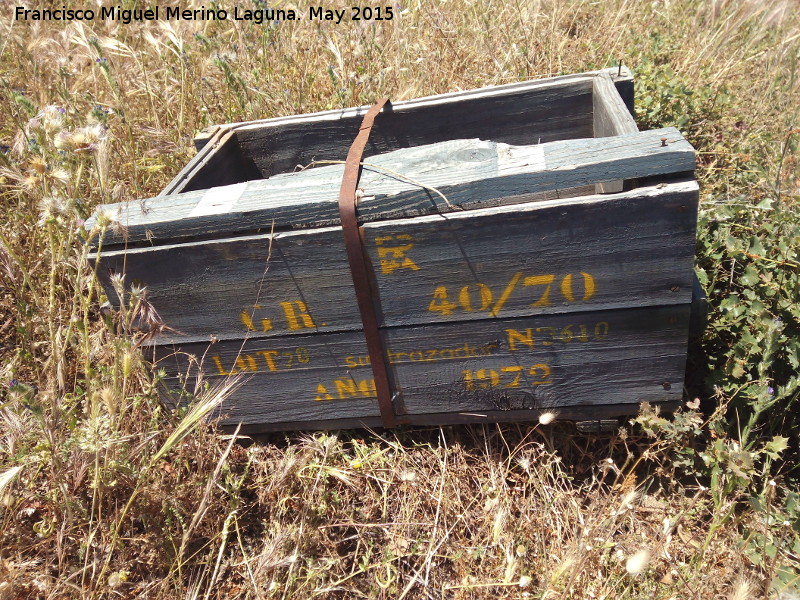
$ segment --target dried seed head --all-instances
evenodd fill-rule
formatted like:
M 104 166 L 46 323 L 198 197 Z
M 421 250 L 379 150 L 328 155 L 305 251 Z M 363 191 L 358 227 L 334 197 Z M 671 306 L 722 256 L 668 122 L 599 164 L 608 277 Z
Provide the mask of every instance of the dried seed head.
M 39 208 L 41 213 L 57 214 L 60 212 L 62 200 L 58 197 L 54 196 L 46 196 L 40 200 L 39 204 Z
M 78 129 L 73 135 L 74 152 L 79 153 L 89 153 L 94 152 L 105 138 L 105 129 L 100 125 L 94 125 Z
M 564 575 L 571 571 L 577 563 L 576 557 L 571 553 L 564 557 L 564 558 L 551 575 L 550 580 L 551 585 L 555 585 Z
M 650 554 L 649 550 L 644 549 L 637 552 L 628 558 L 625 566 L 626 570 L 629 574 L 634 575 L 641 573 L 648 565 L 650 558 Z
M 540 415 L 538 420 L 541 425 L 548 425 L 552 423 L 556 418 L 556 414 L 553 412 L 545 412 Z
M 625 508 L 630 509 L 633 507 L 633 503 L 637 500 L 638 496 L 638 492 L 635 490 L 631 490 L 622 498 L 621 506 Z
M 492 527 L 492 541 L 494 544 L 498 544 L 505 529 L 507 515 L 507 511 L 503 508 L 499 508 L 495 514 Z
M 96 227 L 102 230 L 106 229 L 116 221 L 115 214 L 111 211 L 106 209 L 99 212 L 96 218 Z
M 109 278 L 111 284 L 117 294 L 121 297 L 124 295 L 124 283 L 125 275 L 122 273 L 116 272 L 118 273 L 112 273 Z
M 37 156 L 32 158 L 30 162 L 30 166 L 37 174 L 41 175 L 45 173 L 47 169 L 47 165 L 42 157 Z
M 40 121 L 42 126 L 46 133 L 52 134 L 63 127 L 65 109 L 62 108 L 55 105 L 48 105 L 35 117 Z
M 67 213 L 67 204 L 65 199 L 57 196 L 45 196 L 39 203 L 40 214 L 39 225 L 41 226 L 54 221 L 57 217 Z
M 58 133 L 55 138 L 53 143 L 58 149 L 78 154 L 83 153 L 91 153 L 96 151 L 102 142 L 108 137 L 105 128 L 100 124 L 95 124 L 71 131 L 63 130 Z
M 129 377 L 133 371 L 133 368 L 135 364 L 135 356 L 132 350 L 128 349 L 123 352 L 122 359 L 122 368 L 124 377 Z
M 108 585 L 111 589 L 115 589 L 127 581 L 129 575 L 127 571 L 118 571 L 111 574 L 108 578 Z
M 55 168 L 49 172 L 49 177 L 57 182 L 62 184 L 66 184 L 70 179 L 70 175 L 68 171 L 62 168 Z
M 119 406 L 119 400 L 115 390 L 109 387 L 105 387 L 100 392 L 100 398 L 107 412 L 112 416 L 116 414 Z
M 755 591 L 756 591 L 753 582 L 744 577 L 739 577 L 734 584 L 728 597 L 728 600 L 748 600 L 756 596 Z
M 29 120 L 26 125 L 25 130 L 30 134 L 34 134 L 43 128 L 41 120 L 38 116 Z
M 139 284 L 132 284 L 129 289 L 129 293 L 131 301 L 131 306 L 135 305 L 135 301 L 146 295 L 146 288 Z
M 66 130 L 62 130 L 57 133 L 53 141 L 54 145 L 57 149 L 67 151 L 71 150 L 71 133 Z

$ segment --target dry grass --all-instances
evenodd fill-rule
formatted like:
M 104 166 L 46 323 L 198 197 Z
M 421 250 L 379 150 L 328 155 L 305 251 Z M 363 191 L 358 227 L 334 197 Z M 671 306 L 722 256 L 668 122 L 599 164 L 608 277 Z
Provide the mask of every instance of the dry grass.
M 699 485 L 676 460 L 692 434 L 664 435 L 653 443 L 629 433 L 603 440 L 571 436 L 559 425 L 476 427 L 379 433 L 293 434 L 244 447 L 204 426 L 205 417 L 226 390 L 204 390 L 190 408 L 173 414 L 159 404 L 131 324 L 149 313 L 145 292 L 119 285 L 121 311 L 102 309 L 95 275 L 87 263 L 81 223 L 97 203 L 154 195 L 192 155 L 191 138 L 209 124 L 365 104 L 384 94 L 395 100 L 608 66 L 620 59 L 642 74 L 637 98 L 667 103 L 642 118 L 676 118 L 680 112 L 651 87 L 669 65 L 677 81 L 690 82 L 700 98 L 684 127 L 701 151 L 699 178 L 721 195 L 738 192 L 740 169 L 756 164 L 772 182 L 781 141 L 800 118 L 798 62 L 800 8 L 796 2 L 592 2 L 402 1 L 395 20 L 372 24 L 163 22 L 145 24 L 12 22 L 10 1 L 0 0 L 0 385 L 0 598 L 478 598 L 765 598 L 780 565 L 798 560 L 782 543 L 792 537 L 771 512 L 743 507 L 744 487 L 727 486 L 718 495 Z M 776 176 L 795 186 L 796 156 L 789 154 Z M 753 531 L 762 533 L 760 563 L 747 548 Z M 714 109 L 724 87 L 730 99 L 723 112 Z

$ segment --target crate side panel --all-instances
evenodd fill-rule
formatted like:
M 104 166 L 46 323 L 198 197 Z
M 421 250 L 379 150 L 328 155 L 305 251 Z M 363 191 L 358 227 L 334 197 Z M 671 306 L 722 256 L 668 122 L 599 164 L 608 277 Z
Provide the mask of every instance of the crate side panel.
M 201 190 L 215 187 L 228 185 L 260 178 L 260 173 L 252 158 L 243 153 L 243 147 L 235 130 L 223 134 L 218 141 L 197 161 L 194 174 L 190 185 L 183 186 L 183 191 Z
M 606 196 L 535 203 L 367 224 L 363 227 L 365 244 L 374 272 L 376 297 L 382 326 L 395 326 L 442 321 L 456 321 L 690 302 L 698 188 L 694 181 Z M 147 287 L 148 299 L 172 331 L 160 335 L 160 343 L 180 340 L 229 339 L 248 334 L 262 337 L 361 329 L 341 231 L 338 227 L 106 253 L 100 258 L 100 271 L 111 299 L 115 297 L 107 274 L 124 272 L 127 284 Z
M 492 411 L 555 410 L 570 407 L 677 401 L 681 396 L 685 364 L 689 306 L 676 306 L 581 313 L 383 329 L 382 333 L 393 389 L 400 394 L 396 406 L 398 413 L 421 414 Z M 237 340 L 212 344 L 183 344 L 178 348 L 158 347 L 161 366 L 174 378 L 167 380 L 178 386 L 177 373 L 197 373 L 190 363 L 201 362 L 206 381 L 240 375 L 243 383 L 223 409 L 232 422 L 254 423 L 374 418 L 379 414 L 366 346 L 359 331 L 272 339 Z
M 591 78 L 605 74 L 609 76 L 630 113 L 633 114 L 633 75 L 626 67 L 617 67 L 584 73 L 558 76 L 545 79 L 507 84 L 480 89 L 446 93 L 441 95 L 402 101 L 393 104 L 396 110 L 404 110 L 408 107 L 420 107 L 433 102 L 454 102 L 461 98 L 469 98 L 481 94 L 507 94 L 525 89 L 530 90 L 535 87 L 561 85 L 569 81 Z M 363 114 L 368 107 L 346 109 L 342 111 L 330 111 L 294 116 L 277 117 L 252 121 L 210 126 L 195 137 L 194 144 L 200 153 L 160 194 L 165 195 L 179 192 L 191 177 L 194 167 L 202 162 L 203 149 L 210 143 L 214 143 L 225 133 L 231 130 L 278 127 L 290 121 L 301 119 L 311 120 L 333 114 L 342 117 L 352 114 Z
M 390 112 L 377 119 L 364 152 L 365 160 L 372 156 L 406 148 L 463 138 L 476 138 L 517 145 L 525 145 L 592 136 L 592 88 L 585 82 L 577 82 L 542 91 L 511 93 L 507 95 L 468 99 L 457 102 L 428 106 L 422 109 Z M 263 178 L 291 171 L 299 165 L 306 165 L 315 160 L 344 160 L 362 120 L 361 115 L 334 121 L 322 121 L 309 128 L 305 123 L 287 124 L 278 129 L 241 131 L 238 141 L 245 156 L 257 166 Z
M 642 406 L 636 402 L 632 404 L 616 404 L 597 406 L 576 406 L 564 407 L 556 411 L 543 409 L 505 410 L 488 410 L 406 415 L 403 419 L 403 424 L 426 427 L 467 424 L 492 423 L 536 423 L 542 414 L 555 414 L 557 421 L 599 421 L 636 415 Z M 238 428 L 240 434 L 255 436 L 273 431 L 360 428 L 378 428 L 382 426 L 380 416 L 347 419 L 330 419 L 310 421 L 292 421 L 276 423 L 264 423 L 239 426 L 230 422 L 222 428 L 232 432 Z M 673 411 L 681 405 L 679 400 L 658 403 L 663 412 Z
M 594 79 L 593 102 L 593 124 L 595 137 L 607 137 L 632 134 L 638 132 L 638 128 L 631 113 L 621 97 L 610 76 L 605 73 Z M 625 186 L 624 181 L 620 180 L 612 182 L 598 183 L 595 190 L 599 193 L 616 193 L 622 191 Z

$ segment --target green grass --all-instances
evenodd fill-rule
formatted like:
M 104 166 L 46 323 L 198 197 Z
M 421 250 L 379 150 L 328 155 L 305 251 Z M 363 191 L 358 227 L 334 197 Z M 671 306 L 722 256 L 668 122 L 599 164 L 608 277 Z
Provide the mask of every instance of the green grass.
M 531 2 L 401 1 L 392 22 L 352 24 L 205 22 L 64 24 L 13 22 L 5 5 L 0 16 L 0 526 L 0 598 L 349 598 L 353 597 L 712 598 L 798 597 L 800 565 L 797 402 L 800 391 L 800 227 L 798 149 L 800 142 L 800 13 L 793 2 Z M 690 406 L 669 420 L 649 410 L 608 438 L 574 435 L 564 424 L 403 430 L 389 435 L 366 431 L 273 436 L 247 448 L 205 426 L 205 416 L 227 391 L 201 390 L 187 408 L 172 412 L 162 406 L 132 325 L 139 317 L 154 317 L 145 292 L 118 282 L 118 311 L 108 312 L 87 255 L 86 238 L 99 237 L 110 220 L 87 232 L 82 223 L 97 204 L 155 195 L 192 156 L 192 137 L 206 125 L 366 104 L 385 94 L 395 100 L 616 65 L 620 58 L 635 72 L 639 128 L 677 125 L 697 148 L 701 201 L 696 268 L 712 307 L 709 326 L 690 364 Z

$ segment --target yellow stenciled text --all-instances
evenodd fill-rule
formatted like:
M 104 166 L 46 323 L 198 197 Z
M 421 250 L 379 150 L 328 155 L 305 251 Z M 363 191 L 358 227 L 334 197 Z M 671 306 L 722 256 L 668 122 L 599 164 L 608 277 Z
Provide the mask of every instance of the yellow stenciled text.
M 408 234 L 398 234 L 376 237 L 375 241 L 382 274 L 391 274 L 400 269 L 408 269 L 414 271 L 419 270 L 419 266 L 406 254 L 412 249 L 414 245 L 412 236 Z
M 252 311 L 244 310 L 240 313 L 240 319 L 248 331 L 258 331 L 254 319 L 255 312 L 262 309 L 261 305 L 256 304 L 252 307 Z M 263 318 L 258 321 L 261 328 L 261 331 L 266 332 L 270 331 L 273 327 L 271 319 L 267 318 Z
M 278 303 L 283 313 L 284 320 L 289 331 L 295 331 L 305 329 L 315 329 L 316 325 L 305 302 L 301 300 L 292 300 Z M 260 304 L 256 304 L 249 309 L 243 309 L 240 314 L 240 319 L 242 323 L 248 331 L 256 331 L 267 332 L 271 331 L 274 327 L 273 319 L 261 316 L 261 312 L 265 310 Z
M 551 367 L 543 363 L 539 363 L 526 368 L 520 365 L 503 366 L 493 369 L 463 370 L 463 374 L 466 390 L 470 391 L 481 389 L 510 389 L 519 388 L 525 385 L 535 386 L 553 383 L 551 376 Z
M 309 351 L 303 347 L 298 347 L 290 351 L 284 350 L 262 350 L 250 353 L 241 354 L 235 357 L 232 365 L 228 369 L 219 355 L 211 355 L 211 359 L 217 370 L 217 375 L 226 376 L 241 373 L 253 373 L 266 370 L 270 372 L 285 371 L 307 365 L 310 361 Z
M 523 276 L 523 272 L 516 272 L 511 278 L 497 298 L 491 288 L 483 283 L 468 284 L 460 289 L 458 293 L 451 298 L 450 291 L 446 286 L 436 286 L 427 310 L 445 317 L 461 311 L 469 313 L 487 311 L 490 317 L 497 317 L 518 287 L 531 288 L 526 293 L 528 300 L 533 299 L 528 306 L 535 308 L 554 306 L 556 299 L 569 303 L 590 300 L 596 294 L 596 282 L 591 274 L 584 272 L 578 273 L 583 281 L 583 293 L 576 292 L 575 277 L 571 273 L 560 277 L 550 274 Z M 553 292 L 553 286 L 557 283 L 558 292 Z
M 493 354 L 499 346 L 498 341 L 480 346 L 467 343 L 462 346 L 451 348 L 420 349 L 409 351 L 395 351 L 391 349 L 387 349 L 386 353 L 389 364 L 424 362 L 434 362 L 479 357 Z M 346 368 L 353 368 L 370 365 L 369 355 L 351 355 L 343 357 Z
M 374 379 L 361 379 L 357 380 L 350 376 L 346 376 L 335 380 L 327 386 L 322 383 L 317 384 L 315 401 L 343 400 L 357 398 L 376 398 L 377 394 Z
M 531 349 L 538 345 L 545 346 L 552 346 L 558 343 L 569 343 L 575 341 L 585 342 L 605 340 L 609 333 L 609 322 L 602 321 L 597 323 L 593 327 L 583 324 L 570 324 L 563 327 L 546 327 L 528 328 L 521 330 L 509 328 L 505 330 L 507 337 L 508 349 L 513 352 L 517 350 L 518 346 L 522 346 Z

